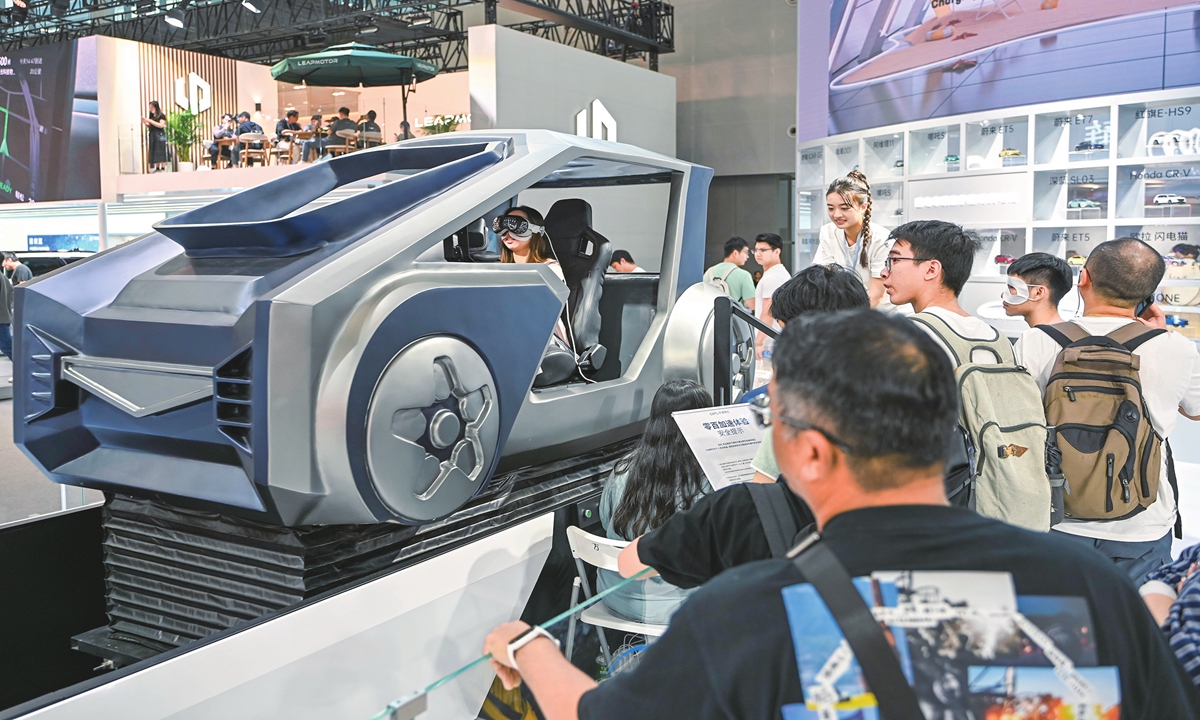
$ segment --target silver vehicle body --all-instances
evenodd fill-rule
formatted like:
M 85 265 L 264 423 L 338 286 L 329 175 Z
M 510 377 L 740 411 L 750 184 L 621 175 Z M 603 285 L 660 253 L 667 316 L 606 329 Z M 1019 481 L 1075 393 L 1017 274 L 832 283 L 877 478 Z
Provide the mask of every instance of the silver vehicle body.
M 652 398 L 664 378 L 664 344 L 668 323 L 704 328 L 712 302 L 681 315 L 673 312 L 683 291 L 701 280 L 709 169 L 618 143 L 532 130 L 464 132 L 352 153 L 159 224 L 156 233 L 85 260 L 19 289 L 15 408 L 17 442 L 54 481 L 143 496 L 289 526 L 383 522 L 423 523 L 447 515 L 481 492 L 497 471 L 579 453 L 638 434 Z M 547 265 L 447 261 L 448 239 L 510 204 L 530 187 L 551 187 L 587 199 L 591 187 L 670 187 L 659 275 L 637 280 L 608 280 L 614 290 L 635 281 L 655 287 L 653 298 L 636 309 L 618 308 L 602 321 L 630 327 L 610 352 L 605 379 L 531 387 L 569 291 Z M 351 176 L 373 175 L 381 169 L 401 178 L 346 200 L 322 206 L 316 199 Z M 675 376 L 697 377 L 703 347 L 680 349 Z

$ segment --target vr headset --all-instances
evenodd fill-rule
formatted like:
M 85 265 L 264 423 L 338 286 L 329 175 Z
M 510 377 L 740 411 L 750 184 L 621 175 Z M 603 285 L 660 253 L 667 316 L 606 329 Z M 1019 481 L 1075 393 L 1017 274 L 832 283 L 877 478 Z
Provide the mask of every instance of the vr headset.
M 494 218 L 492 225 L 493 231 L 498 234 L 508 233 L 519 239 L 528 239 L 535 233 L 542 233 L 544 230 L 543 226 L 532 224 L 527 218 L 515 215 L 504 215 Z

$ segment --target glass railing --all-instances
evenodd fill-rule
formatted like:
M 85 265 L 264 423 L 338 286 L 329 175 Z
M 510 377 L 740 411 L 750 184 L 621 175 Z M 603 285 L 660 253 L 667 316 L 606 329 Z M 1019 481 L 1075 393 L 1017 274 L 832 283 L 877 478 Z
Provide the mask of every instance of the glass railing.
M 427 710 L 429 694 L 451 682 L 458 677 L 487 662 L 492 658 L 492 654 L 486 654 L 445 675 L 422 688 L 394 700 L 367 720 L 411 720 L 418 717 Z M 584 610 L 600 601 L 605 597 L 630 584 L 646 577 L 653 572 L 653 568 L 646 568 L 640 572 L 598 593 L 537 626 L 547 631 L 554 626 L 579 614 Z

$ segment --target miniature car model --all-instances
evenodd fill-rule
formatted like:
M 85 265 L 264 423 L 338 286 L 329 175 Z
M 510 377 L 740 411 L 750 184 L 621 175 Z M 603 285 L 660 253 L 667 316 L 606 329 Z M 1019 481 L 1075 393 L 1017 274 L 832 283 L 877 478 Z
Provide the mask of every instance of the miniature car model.
M 657 387 L 675 376 L 700 380 L 704 363 L 703 339 L 717 291 L 701 283 L 709 169 L 626 145 L 537 130 L 462 132 L 407 141 L 345 155 L 158 223 L 153 233 L 18 290 L 21 303 L 15 396 L 16 440 L 51 479 L 291 527 L 389 522 L 421 524 L 447 516 L 484 491 L 495 472 L 571 457 L 639 435 Z M 484 227 L 518 203 L 538 208 L 567 284 L 544 264 L 502 264 L 486 247 Z M 639 238 L 605 236 L 596 228 L 604 210 L 612 225 L 654 198 L 654 209 L 643 211 L 659 229 Z M 605 276 L 613 243 L 638 249 L 661 272 Z M 341 185 L 391 172 L 401 178 L 323 206 L 309 204 Z M 565 318 L 569 343 L 552 341 L 560 316 Z M 742 364 L 753 377 L 753 351 Z
M 1066 259 L 1067 264 L 1071 266 L 1084 266 L 1086 263 L 1086 257 L 1081 255 L 1076 254 L 1068 257 Z
M 1067 205 L 1068 209 L 1077 209 L 1098 208 L 1102 207 L 1101 203 L 1089 199 L 1079 198 L 1068 200 Z
M 895 168 L 903 168 L 904 166 L 904 161 L 902 160 L 896 160 L 893 166 Z
M 1001 265 L 1009 265 L 1016 262 L 1016 258 L 1010 255 L 997 255 L 994 260 L 996 264 Z
M 1017 149 L 1009 148 L 1005 148 L 1000 151 L 999 156 L 1000 158 L 1019 157 L 1023 156 L 1021 151 Z
M 1187 327 L 1189 324 L 1189 320 L 1185 318 L 1172 314 L 1166 314 L 1166 324 L 1171 327 Z
M 1102 150 L 1106 148 L 1105 144 L 1086 141 L 1078 143 L 1075 147 L 1075 151 L 1080 152 Z
M 897 208 L 894 213 L 895 215 L 900 216 L 904 214 L 904 211 L 902 207 L 901 208 Z
M 1187 204 L 1187 199 L 1183 196 L 1172 193 L 1161 193 L 1154 196 L 1152 203 L 1155 205 Z
M 943 162 L 946 164 L 956 164 L 960 162 L 960 157 L 954 154 L 950 154 L 945 156 Z

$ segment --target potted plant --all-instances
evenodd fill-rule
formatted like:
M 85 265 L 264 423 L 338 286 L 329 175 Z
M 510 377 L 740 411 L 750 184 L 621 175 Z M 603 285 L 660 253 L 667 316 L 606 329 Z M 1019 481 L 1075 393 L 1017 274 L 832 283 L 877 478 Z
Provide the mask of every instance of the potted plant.
M 191 152 L 198 138 L 199 127 L 197 115 L 186 110 L 182 112 L 172 113 L 168 116 L 165 127 L 166 137 L 168 143 L 175 148 L 178 164 L 181 171 L 189 171 L 195 169 L 191 159 Z

